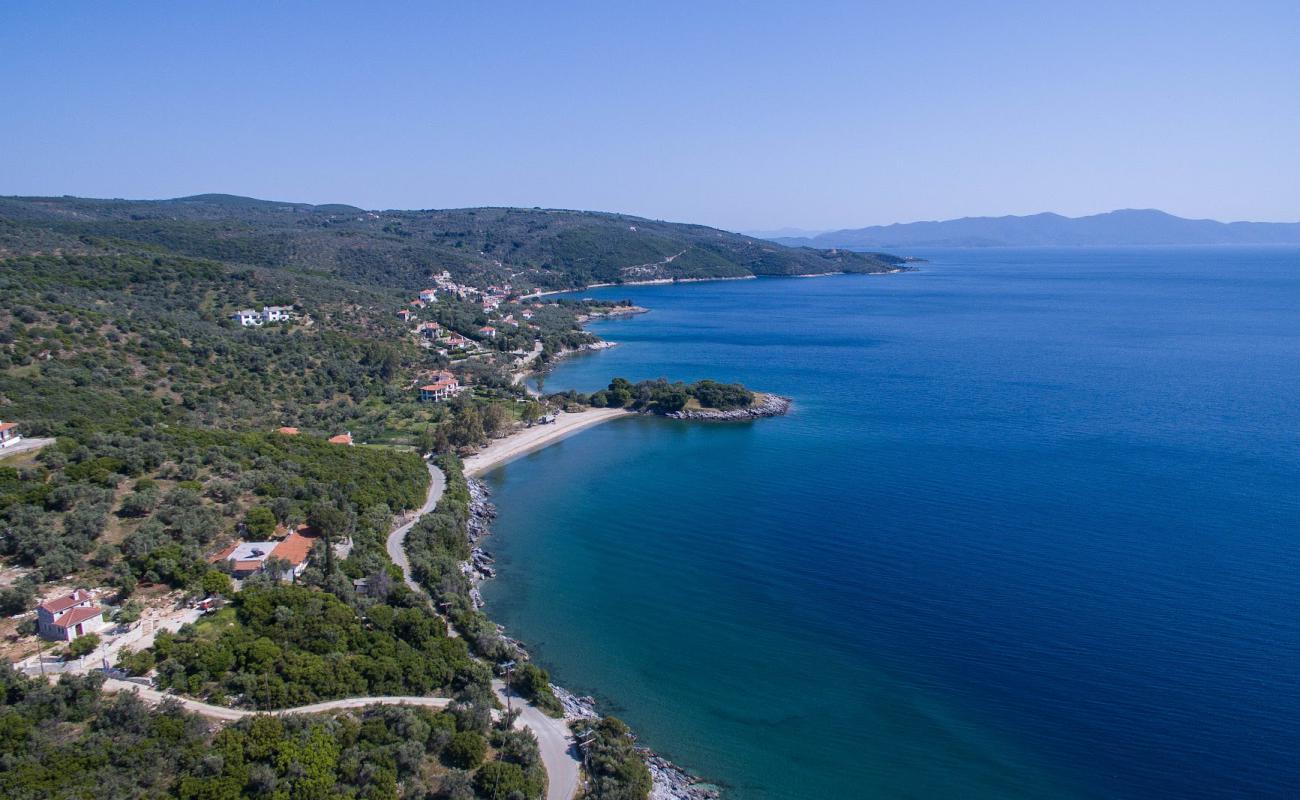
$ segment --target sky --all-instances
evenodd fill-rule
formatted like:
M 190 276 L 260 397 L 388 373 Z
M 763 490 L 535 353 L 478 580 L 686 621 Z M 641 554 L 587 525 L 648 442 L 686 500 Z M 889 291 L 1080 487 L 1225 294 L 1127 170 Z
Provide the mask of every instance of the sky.
M 355 2 L 62 2 L 6 0 L 0 12 L 0 194 L 157 198 L 216 192 L 312 203 L 342 202 L 374 209 L 503 205 L 605 210 L 741 230 L 828 229 L 927 219 L 1053 211 L 1073 216 L 1121 208 L 1159 208 L 1184 217 L 1300 221 L 1300 3 L 1294 2 L 790 2 Z

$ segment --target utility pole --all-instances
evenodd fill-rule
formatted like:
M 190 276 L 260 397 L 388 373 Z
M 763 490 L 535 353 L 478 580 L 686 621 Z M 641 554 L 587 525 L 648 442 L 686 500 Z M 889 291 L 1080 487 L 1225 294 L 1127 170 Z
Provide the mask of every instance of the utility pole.
M 583 765 L 587 772 L 589 777 L 591 773 L 590 764 L 590 746 L 596 741 L 596 733 L 592 728 L 588 727 L 576 735 L 576 743 L 583 757 Z
M 516 663 L 514 660 L 512 660 L 498 665 L 506 671 L 505 691 L 507 702 L 507 713 L 510 714 L 511 710 L 511 678 L 512 670 Z

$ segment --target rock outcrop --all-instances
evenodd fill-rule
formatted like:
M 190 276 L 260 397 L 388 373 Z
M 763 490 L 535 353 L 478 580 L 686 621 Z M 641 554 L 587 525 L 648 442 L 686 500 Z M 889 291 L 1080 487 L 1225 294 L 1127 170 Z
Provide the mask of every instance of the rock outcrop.
M 751 406 L 726 410 L 714 409 L 686 409 L 664 415 L 674 419 L 725 421 L 744 421 L 761 418 L 778 416 L 787 414 L 792 404 L 790 399 L 776 395 L 766 394 L 758 396 Z

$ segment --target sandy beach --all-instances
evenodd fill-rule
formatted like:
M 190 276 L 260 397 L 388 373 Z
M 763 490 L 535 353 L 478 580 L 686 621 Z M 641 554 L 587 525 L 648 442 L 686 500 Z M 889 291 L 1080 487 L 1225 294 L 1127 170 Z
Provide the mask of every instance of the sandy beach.
M 552 443 L 581 430 L 620 417 L 631 416 L 635 413 L 622 409 L 593 409 L 583 412 L 558 414 L 554 423 L 518 429 L 515 433 L 491 443 L 478 452 L 464 460 L 465 473 L 471 477 L 479 476 L 495 467 Z

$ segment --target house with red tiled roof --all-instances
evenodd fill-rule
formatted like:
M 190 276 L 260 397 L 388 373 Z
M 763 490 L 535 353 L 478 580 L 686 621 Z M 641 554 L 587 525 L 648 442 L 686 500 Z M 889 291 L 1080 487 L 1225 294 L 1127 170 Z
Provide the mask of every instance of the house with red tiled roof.
M 348 445 L 349 446 L 353 445 L 353 439 L 350 431 L 342 434 L 339 434 L 329 438 L 328 442 L 332 444 Z
M 433 374 L 434 380 L 430 383 L 420 387 L 420 400 L 428 402 L 441 401 L 449 398 L 457 392 L 460 388 L 459 382 L 452 373 L 445 371 L 440 371 Z
M 302 524 L 297 529 L 278 541 L 252 542 L 238 541 L 208 559 L 213 563 L 228 561 L 233 576 L 241 579 L 265 571 L 267 562 L 272 559 L 278 559 L 284 562 L 284 569 L 273 576 L 280 580 L 291 581 L 300 576 L 307 566 L 312 548 L 320 538 L 315 531 Z
M 277 431 L 279 434 L 287 436 L 296 436 L 300 434 L 298 427 L 282 426 Z
M 66 641 L 70 641 L 80 636 L 97 632 L 108 626 L 103 609 L 96 605 L 94 597 L 87 589 L 77 589 L 70 593 L 41 603 L 37 608 L 37 625 L 39 634 L 45 638 Z
M 0 448 L 4 448 L 18 443 L 22 438 L 18 429 L 17 423 L 0 421 Z
M 310 554 L 319 537 L 312 529 L 300 527 L 275 546 L 270 557 L 280 559 L 288 564 L 288 569 L 278 576 L 282 580 L 293 580 L 302 574 L 308 564 Z
M 484 326 L 477 330 L 480 335 L 489 338 L 495 338 L 497 334 L 497 329 L 491 326 Z
M 432 288 L 428 288 L 419 292 L 419 298 L 428 303 L 434 302 L 436 299 L 436 289 Z

